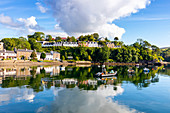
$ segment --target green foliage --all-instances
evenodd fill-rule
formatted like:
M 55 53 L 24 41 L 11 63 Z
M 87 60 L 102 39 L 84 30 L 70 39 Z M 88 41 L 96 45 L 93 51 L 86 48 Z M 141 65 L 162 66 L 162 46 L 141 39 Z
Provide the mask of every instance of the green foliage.
M 114 40 L 117 41 L 120 39 L 117 37 L 115 37 Z
M 65 57 L 63 55 L 61 59 L 64 60 L 65 60 Z
M 170 62 L 170 48 L 165 48 L 167 49 L 162 49 L 161 52 L 161 56 L 166 60 L 164 61 Z
M 36 32 L 32 35 L 28 35 L 28 38 L 32 38 L 38 41 L 41 41 L 45 39 L 45 34 L 42 32 Z
M 34 61 L 37 56 L 35 51 L 32 52 L 30 57 L 31 57 Z
M 77 41 L 74 36 L 70 37 L 67 37 L 67 42 L 76 42 Z
M 32 38 L 29 38 L 29 42 L 31 46 L 31 49 L 34 50 L 34 49 L 39 52 L 43 52 L 42 51 L 41 43 L 36 42 L 36 39 Z
M 43 61 L 46 57 L 46 55 L 43 51 L 40 56 L 41 59 L 42 57 Z
M 59 36 L 57 37 L 56 37 L 55 41 L 57 42 L 61 42 L 62 40 L 60 36 Z
M 52 36 L 51 35 L 47 35 L 46 38 L 47 41 L 52 41 Z
M 20 37 L 18 38 L 5 38 L 1 40 L 4 44 L 4 48 L 7 50 L 14 50 L 15 46 L 17 49 L 23 49 L 28 48 L 26 49 L 31 49 L 30 43 L 28 42 L 26 38 Z

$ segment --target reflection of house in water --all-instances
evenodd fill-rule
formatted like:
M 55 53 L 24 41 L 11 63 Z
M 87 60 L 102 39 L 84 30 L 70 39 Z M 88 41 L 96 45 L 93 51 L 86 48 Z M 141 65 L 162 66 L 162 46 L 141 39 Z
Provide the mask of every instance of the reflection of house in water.
M 76 85 L 78 83 L 77 79 L 72 79 L 66 78 L 62 80 L 55 80 L 54 83 L 55 86 L 64 87 L 66 87 L 66 85 Z
M 1 68 L 0 71 L 0 76 L 12 77 L 13 76 L 19 77 L 26 76 L 30 76 L 31 75 L 30 70 L 30 68 L 29 67 L 25 68 L 26 67 L 23 68 L 18 67 L 14 68 Z
M 93 85 L 97 85 L 97 80 L 85 80 L 87 81 L 82 81 L 78 83 L 80 84 Z
M 58 66 L 51 66 L 47 67 L 37 67 L 36 74 L 40 74 L 42 72 L 40 71 L 44 69 L 45 71 L 45 73 L 50 73 L 51 77 L 53 75 L 59 75 L 60 71 L 60 67 Z
M 77 81 L 77 79 L 71 78 L 66 78 L 62 80 L 56 80 L 52 83 L 56 86 L 59 87 L 67 87 L 72 88 L 76 86 L 82 85 L 91 86 L 97 86 L 97 80 L 91 80 Z
M 7 76 L 8 77 L 13 77 L 14 79 L 22 77 L 23 79 L 23 76 L 25 80 L 27 78 L 25 77 L 32 76 L 30 72 L 30 68 L 29 67 L 25 68 L 27 67 L 20 68 L 22 67 L 16 67 L 14 68 L 0 68 L 0 84 L 2 84 L 2 80 L 5 80 Z

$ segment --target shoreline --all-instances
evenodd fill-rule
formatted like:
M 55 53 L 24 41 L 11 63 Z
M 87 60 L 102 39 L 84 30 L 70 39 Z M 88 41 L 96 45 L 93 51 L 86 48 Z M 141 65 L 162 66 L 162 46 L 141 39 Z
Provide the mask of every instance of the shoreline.
M 18 66 L 42 66 L 40 65 L 46 66 L 50 66 L 54 65 L 59 66 L 61 65 L 66 66 L 70 65 L 75 66 L 86 66 L 97 65 L 101 65 L 105 64 L 103 65 L 114 66 L 133 66 L 138 65 L 143 66 L 141 65 L 145 65 L 147 64 L 139 63 L 132 63 L 134 62 L 128 63 L 113 62 L 111 63 L 107 62 L 103 63 L 93 63 L 89 61 L 83 61 L 69 62 L 65 61 L 61 62 L 60 61 L 46 62 L 35 62 L 27 60 L 23 61 L 25 60 L 16 60 L 18 61 L 10 60 L 6 60 L 4 61 L 0 61 L 0 67 L 15 66 L 13 67 Z M 170 62 L 163 62 L 158 64 L 162 65 L 166 65 L 170 64 Z M 153 63 L 152 65 L 154 65 Z

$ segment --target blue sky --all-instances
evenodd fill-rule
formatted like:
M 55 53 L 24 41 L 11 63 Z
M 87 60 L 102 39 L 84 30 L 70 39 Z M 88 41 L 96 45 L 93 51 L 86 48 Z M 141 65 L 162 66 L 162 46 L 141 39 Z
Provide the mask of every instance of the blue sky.
M 111 12 L 113 10 L 107 11 L 108 15 L 103 14 L 103 10 L 107 10 L 104 6 L 102 10 L 93 12 L 93 8 L 91 9 L 82 9 L 76 6 L 86 7 L 86 5 L 82 5 L 82 3 L 76 3 L 72 3 L 75 9 L 78 8 L 82 14 L 76 13 L 78 15 L 74 17 L 74 12 L 70 11 L 66 12 L 66 10 L 62 10 L 59 12 L 57 8 L 59 6 L 65 4 L 61 2 L 61 0 L 4 0 L 0 0 L 0 39 L 7 37 L 13 37 L 26 36 L 27 34 L 31 34 L 35 31 L 42 31 L 47 34 L 51 34 L 54 36 L 60 35 L 63 36 L 75 34 L 78 32 L 78 34 L 85 34 L 89 32 L 89 30 L 96 28 L 104 28 L 102 29 L 96 29 L 95 32 L 102 32 L 103 31 L 102 36 L 109 34 L 112 30 L 107 31 L 101 23 L 108 22 L 111 18 L 114 27 L 113 32 L 116 24 L 116 29 L 121 33 L 113 33 L 113 35 L 107 35 L 110 36 L 114 36 L 118 35 L 122 36 L 121 40 L 125 42 L 125 44 L 131 44 L 135 42 L 139 38 L 146 40 L 153 44 L 158 45 L 156 46 L 163 47 L 170 46 L 170 0 L 151 0 L 151 2 L 148 6 L 146 3 L 146 8 L 138 8 L 138 12 L 132 13 L 124 13 L 124 15 L 120 15 Z M 103 15 L 107 18 L 108 17 L 108 21 L 105 21 L 101 19 L 97 20 L 98 18 L 95 21 L 94 19 L 90 20 L 91 16 L 94 18 L 96 17 L 92 15 L 97 15 L 99 18 L 98 14 Z M 85 19 L 85 17 L 81 18 L 83 12 L 86 17 L 88 16 L 90 17 Z M 48 3 L 49 1 L 53 1 L 56 5 Z M 120 7 L 124 7 L 124 5 L 119 3 Z M 137 4 L 132 7 L 139 6 L 141 4 Z M 113 13 L 116 15 L 114 16 L 109 16 Z M 94 24 L 101 24 L 99 27 Z M 42 5 L 43 10 L 39 10 Z M 66 19 L 65 15 L 68 15 L 68 19 Z M 115 19 L 117 15 L 119 19 Z M 62 0 L 66 2 L 68 0 Z M 122 31 L 125 30 L 125 33 Z M 107 0 L 109 4 L 109 0 Z M 58 17 L 61 15 L 62 17 Z M 111 27 L 107 27 L 108 29 Z M 119 28 L 123 28 L 123 29 L 119 29 Z M 118 1 L 120 0 L 113 0 Z M 129 16 L 125 15 L 128 14 Z M 88 27 L 84 26 L 87 25 Z M 130 5 L 128 7 L 132 6 Z M 69 0 L 72 1 L 74 0 Z M 145 1 L 147 0 L 142 0 Z M 112 7 L 114 6 L 109 6 Z

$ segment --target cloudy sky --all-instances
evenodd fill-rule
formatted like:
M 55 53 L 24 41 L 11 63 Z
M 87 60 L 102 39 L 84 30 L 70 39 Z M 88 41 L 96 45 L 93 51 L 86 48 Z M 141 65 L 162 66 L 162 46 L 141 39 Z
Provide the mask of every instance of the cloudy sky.
M 25 36 L 28 34 L 32 34 L 36 31 L 41 31 L 46 34 L 50 34 L 53 36 L 60 36 L 64 37 L 69 35 L 78 37 L 81 34 L 87 34 L 96 32 L 100 34 L 100 36 L 108 37 L 112 40 L 116 36 L 118 37 L 127 44 L 130 44 L 134 42 L 139 38 L 147 40 L 153 44 L 163 47 L 170 46 L 170 1 L 168 0 L 23 0 L 0 0 L 0 39 L 7 37 L 14 37 Z

